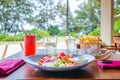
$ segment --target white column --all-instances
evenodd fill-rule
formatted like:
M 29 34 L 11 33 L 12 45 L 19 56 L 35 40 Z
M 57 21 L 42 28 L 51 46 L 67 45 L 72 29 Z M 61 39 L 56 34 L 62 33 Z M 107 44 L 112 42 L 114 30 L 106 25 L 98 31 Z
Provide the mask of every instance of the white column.
M 112 43 L 113 27 L 114 19 L 113 8 L 114 4 L 114 0 L 101 0 L 101 38 L 103 41 L 104 42 L 109 45 Z

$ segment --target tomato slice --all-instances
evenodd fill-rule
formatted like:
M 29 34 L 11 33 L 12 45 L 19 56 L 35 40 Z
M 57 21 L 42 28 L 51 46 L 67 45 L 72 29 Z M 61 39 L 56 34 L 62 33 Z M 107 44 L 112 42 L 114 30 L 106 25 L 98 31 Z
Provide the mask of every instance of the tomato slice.
M 39 60 L 38 64 L 41 65 L 42 65 L 43 62 L 40 62 Z
M 66 56 L 66 55 L 63 51 L 62 53 L 61 51 L 60 56 Z
M 44 59 L 40 59 L 39 63 L 40 62 L 44 62 L 45 60 Z
M 49 55 L 46 57 L 50 58 L 53 56 Z
M 47 56 L 42 59 L 46 60 L 48 59 L 48 56 Z

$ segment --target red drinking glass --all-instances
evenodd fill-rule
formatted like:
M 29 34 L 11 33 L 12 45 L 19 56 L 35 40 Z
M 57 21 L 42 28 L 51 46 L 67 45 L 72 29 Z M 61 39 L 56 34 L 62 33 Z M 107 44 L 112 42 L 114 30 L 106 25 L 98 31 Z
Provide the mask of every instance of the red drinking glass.
M 24 40 L 25 52 L 25 56 L 35 55 L 36 51 L 36 35 L 32 34 L 28 34 L 24 36 Z

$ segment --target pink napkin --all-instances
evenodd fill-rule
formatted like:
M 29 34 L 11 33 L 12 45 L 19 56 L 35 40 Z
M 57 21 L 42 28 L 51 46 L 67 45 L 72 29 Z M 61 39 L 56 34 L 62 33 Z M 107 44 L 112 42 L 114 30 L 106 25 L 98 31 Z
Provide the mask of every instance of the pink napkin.
M 114 68 L 118 69 L 119 68 L 120 70 L 120 60 L 109 60 L 113 62 L 109 63 L 104 63 L 100 60 L 99 59 L 97 63 L 100 68 L 108 69 L 107 68 L 109 69 Z
M 12 60 L 7 60 L 0 63 L 0 75 L 4 75 L 4 76 L 8 75 L 13 72 L 17 69 L 24 64 L 25 64 L 25 61 L 21 59 L 10 59 Z

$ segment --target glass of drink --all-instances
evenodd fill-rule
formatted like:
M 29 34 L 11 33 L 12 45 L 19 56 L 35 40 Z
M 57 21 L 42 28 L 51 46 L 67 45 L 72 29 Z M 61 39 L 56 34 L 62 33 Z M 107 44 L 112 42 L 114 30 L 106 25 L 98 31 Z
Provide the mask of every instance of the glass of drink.
M 76 39 L 71 37 L 68 37 L 66 40 L 66 42 L 68 53 L 76 53 Z
M 27 34 L 24 36 L 24 40 L 25 52 L 25 56 L 35 55 L 36 51 L 36 35 L 32 34 Z
M 52 54 L 56 52 L 57 48 L 57 37 L 55 36 L 51 36 L 53 37 L 47 37 L 46 40 L 46 53 L 48 54 Z

